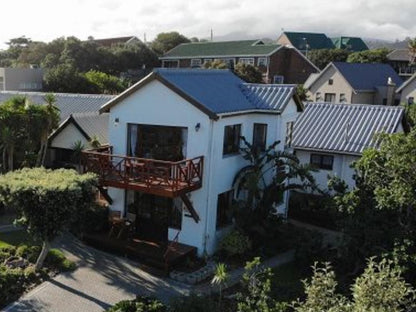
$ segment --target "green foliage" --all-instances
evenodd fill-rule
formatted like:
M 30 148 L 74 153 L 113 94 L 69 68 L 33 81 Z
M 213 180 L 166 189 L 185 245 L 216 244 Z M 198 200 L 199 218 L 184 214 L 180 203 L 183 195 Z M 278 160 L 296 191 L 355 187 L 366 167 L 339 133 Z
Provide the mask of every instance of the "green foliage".
M 72 93 L 93 93 L 91 89 L 92 89 L 86 77 L 79 72 L 73 64 L 64 63 L 51 68 L 47 70 L 44 76 L 44 89 L 51 92 Z
M 307 93 L 309 91 L 305 88 L 304 88 L 303 84 L 298 84 L 296 88 L 296 95 L 298 96 L 299 100 L 303 102 L 308 101 L 310 101 L 310 99 Z
M 108 228 L 109 209 L 100 205 L 96 204 L 92 204 L 84 210 L 79 212 L 76 218 L 72 224 L 70 228 L 72 233 L 79 235 L 81 235 L 84 233 L 92 233 L 105 232 Z
M 390 51 L 389 50 L 385 48 L 381 48 L 381 49 L 368 50 L 357 52 L 351 53 L 348 57 L 347 62 L 352 63 L 387 63 L 387 55 Z
M 67 259 L 63 253 L 63 252 L 58 249 L 50 249 L 45 260 L 45 261 L 48 266 L 62 272 L 74 270 L 76 266 L 75 263 Z
M 162 303 L 158 300 L 153 298 L 137 296 L 135 300 L 124 300 L 118 303 L 106 311 L 109 312 L 167 312 L 167 307 Z
M 230 67 L 223 61 L 218 59 L 211 62 L 205 62 L 203 66 L 204 68 L 209 69 L 227 69 Z
M 323 69 L 331 62 L 346 62 L 349 55 L 352 53 L 344 49 L 317 49 L 319 50 L 314 50 L 308 51 L 308 59 L 313 63 L 319 68 L 322 70 Z
M 128 86 L 127 82 L 116 77 L 105 73 L 93 70 L 91 70 L 84 74 L 86 79 L 91 86 L 91 93 L 112 94 L 117 94 L 125 90 Z
M 404 106 L 405 110 L 406 120 L 408 123 L 410 127 L 414 128 L 416 125 L 416 105 L 412 104 L 403 103 L 402 105 Z
M 411 285 L 407 284 L 401 275 L 401 269 L 391 262 L 384 259 L 379 262 L 375 262 L 374 259 L 370 259 L 363 274 L 357 278 L 351 287 L 352 295 L 352 300 L 336 292 L 337 283 L 334 272 L 329 264 L 325 263 L 323 267 L 318 267 L 316 263 L 313 267 L 314 274 L 310 282 L 304 280 L 306 299 L 303 301 L 297 300 L 292 306 L 296 312 L 321 311 L 339 312 L 343 311 L 348 312 L 365 312 L 370 311 L 379 312 L 412 311 L 416 306 L 416 294 L 415 290 Z
M 243 80 L 249 83 L 261 83 L 263 82 L 262 73 L 258 68 L 250 64 L 238 63 L 234 68 L 234 73 L 238 76 Z
M 199 296 L 195 294 L 191 294 L 190 296 L 183 296 L 175 299 L 170 305 L 169 312 L 206 312 L 219 311 L 217 303 L 208 297 Z
M 237 229 L 234 229 L 224 237 L 221 241 L 220 246 L 220 250 L 222 250 L 230 257 L 241 255 L 243 255 L 250 250 L 252 245 L 249 237 Z
M 23 293 L 24 289 L 24 272 L 20 269 L 8 269 L 2 265 L 0 265 L 0 306 L 7 304 L 9 302 L 16 300 Z
M 150 45 L 150 48 L 159 56 L 163 55 L 163 54 L 172 49 L 178 45 L 182 43 L 188 43 L 191 41 L 190 40 L 181 34 L 175 31 L 171 32 L 161 33 L 159 33 L 154 40 Z
M 19 223 L 25 226 L 30 234 L 44 243 L 42 251 L 37 264 L 40 267 L 47 252 L 49 242 L 68 228 L 79 212 L 87 208 L 94 202 L 95 198 L 94 186 L 97 184 L 96 176 L 92 174 L 87 174 L 81 175 L 74 171 L 62 169 L 53 171 L 42 168 L 26 169 L 10 172 L 0 177 L 0 200 L 17 211 L 19 218 Z

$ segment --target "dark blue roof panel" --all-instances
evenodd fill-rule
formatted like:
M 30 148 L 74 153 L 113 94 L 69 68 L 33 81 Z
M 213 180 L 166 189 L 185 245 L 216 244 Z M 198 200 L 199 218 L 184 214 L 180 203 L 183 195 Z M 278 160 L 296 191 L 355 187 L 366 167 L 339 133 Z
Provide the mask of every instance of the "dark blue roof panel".
M 390 65 L 386 64 L 376 63 L 355 63 L 333 62 L 333 64 L 341 73 L 344 77 L 355 90 L 372 90 L 377 87 L 381 86 L 385 86 L 389 77 L 391 78 L 394 83 L 398 86 L 402 85 L 402 80 Z

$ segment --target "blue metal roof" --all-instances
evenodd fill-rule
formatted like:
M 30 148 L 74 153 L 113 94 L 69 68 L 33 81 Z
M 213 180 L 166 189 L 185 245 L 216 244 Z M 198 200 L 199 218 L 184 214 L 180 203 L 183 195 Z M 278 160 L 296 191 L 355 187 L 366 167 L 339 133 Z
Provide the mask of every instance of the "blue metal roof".
M 333 62 L 333 64 L 355 90 L 372 90 L 377 87 L 387 85 L 387 81 L 390 76 L 391 80 L 399 87 L 403 82 L 402 80 L 390 65 L 386 64 L 376 63 L 355 63 Z
M 376 147 L 377 143 L 374 139 L 374 134 L 381 132 L 390 133 L 396 132 L 404 117 L 404 107 L 360 104 L 309 103 L 305 105 L 304 113 L 300 114 L 294 125 L 293 138 L 293 147 L 297 149 L 360 155 L 366 147 Z
M 252 110 L 268 110 L 281 112 L 294 94 L 295 85 L 270 85 L 252 84 L 246 83 L 229 70 L 201 69 L 173 69 L 162 68 L 153 70 L 164 79 L 194 99 L 210 111 L 216 114 Z

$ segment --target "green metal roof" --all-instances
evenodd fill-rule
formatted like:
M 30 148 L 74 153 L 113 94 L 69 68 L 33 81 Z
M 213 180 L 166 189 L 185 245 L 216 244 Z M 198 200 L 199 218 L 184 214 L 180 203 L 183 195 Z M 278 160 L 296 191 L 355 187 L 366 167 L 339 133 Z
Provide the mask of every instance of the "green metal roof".
M 330 49 L 334 48 L 332 41 L 323 33 L 296 32 L 284 32 L 283 34 L 287 36 L 292 45 L 299 50 L 306 50 L 306 45 L 308 45 L 308 50 L 319 49 Z
M 232 57 L 237 56 L 259 56 L 268 55 L 281 46 L 277 44 L 266 44 L 259 40 L 244 40 L 240 41 L 207 42 L 195 43 L 187 43 L 181 44 L 166 53 L 161 59 L 165 58 L 198 57 L 228 56 Z
M 368 50 L 368 47 L 362 39 L 358 37 L 346 37 L 343 36 L 339 37 L 331 38 L 331 39 L 336 48 L 341 49 L 345 49 L 353 52 L 357 52 L 365 50 Z

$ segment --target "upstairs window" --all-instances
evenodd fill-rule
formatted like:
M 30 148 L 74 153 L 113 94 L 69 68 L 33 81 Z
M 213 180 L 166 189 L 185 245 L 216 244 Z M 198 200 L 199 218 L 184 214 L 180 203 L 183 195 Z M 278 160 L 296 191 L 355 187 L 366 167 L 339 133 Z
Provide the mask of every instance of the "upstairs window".
M 317 92 L 316 95 L 315 101 L 318 102 L 322 100 L 321 93 L 322 92 Z
M 347 102 L 346 97 L 344 93 L 341 93 L 340 96 L 340 103 L 346 103 Z
M 311 166 L 318 169 L 331 170 L 333 169 L 333 162 L 334 158 L 332 155 L 316 154 L 311 154 L 310 161 Z
M 265 151 L 266 147 L 267 129 L 267 124 L 265 124 L 255 123 L 253 129 L 253 143 L 252 143 L 254 148 L 259 151 Z
M 330 103 L 335 103 L 336 98 L 336 94 L 334 93 L 325 93 L 325 102 Z
M 239 124 L 235 124 L 237 125 L 233 125 L 225 126 L 224 131 L 223 153 L 223 155 L 227 155 L 240 153 L 239 152 L 240 143 L 241 129 L 241 125 Z
M 333 85 L 333 79 L 329 79 L 328 82 L 329 85 Z

